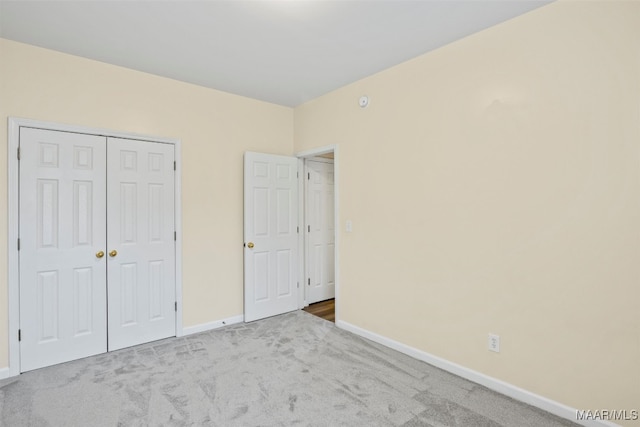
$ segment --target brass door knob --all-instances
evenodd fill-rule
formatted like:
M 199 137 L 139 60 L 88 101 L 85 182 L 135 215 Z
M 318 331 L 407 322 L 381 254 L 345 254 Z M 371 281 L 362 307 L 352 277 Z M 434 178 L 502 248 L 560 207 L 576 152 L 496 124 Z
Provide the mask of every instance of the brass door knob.
M 105 255 L 104 251 L 100 251 L 96 253 L 96 256 L 97 258 L 101 258 Z
M 252 249 L 254 247 L 254 243 L 253 242 L 249 242 L 247 245 L 248 248 Z
M 109 252 L 109 256 L 111 257 L 115 257 L 117 255 L 117 251 L 115 250 L 113 250 Z

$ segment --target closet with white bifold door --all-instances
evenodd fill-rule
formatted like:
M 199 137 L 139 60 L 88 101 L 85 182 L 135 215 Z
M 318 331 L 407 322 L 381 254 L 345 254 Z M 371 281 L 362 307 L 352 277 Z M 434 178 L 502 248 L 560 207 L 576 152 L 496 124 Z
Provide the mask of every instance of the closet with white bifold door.
M 25 371 L 156 340 L 176 335 L 175 162 L 174 144 L 44 129 L 21 127 L 19 137 L 19 290 L 20 371 Z

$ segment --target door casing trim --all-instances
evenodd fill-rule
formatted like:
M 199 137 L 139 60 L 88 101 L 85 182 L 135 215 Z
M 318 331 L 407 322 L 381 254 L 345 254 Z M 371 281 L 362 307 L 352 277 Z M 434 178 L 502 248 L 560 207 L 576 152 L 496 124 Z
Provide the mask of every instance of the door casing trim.
M 8 368 L 0 370 L 0 379 L 20 375 L 20 358 L 18 337 L 19 321 L 19 252 L 17 246 L 19 235 L 19 162 L 17 156 L 19 141 L 20 127 L 26 127 L 49 130 L 146 141 L 173 144 L 175 148 L 175 158 L 176 164 L 174 201 L 176 241 L 176 300 L 177 304 L 176 321 L 176 336 L 183 336 L 182 277 L 182 216 L 181 193 L 181 139 L 160 137 L 95 128 L 48 122 L 23 118 L 9 117 L 8 122 L 7 167 L 8 174 L 7 187 L 8 199 L 7 228 L 7 242 L 8 262 L 7 275 L 8 297 L 8 347 L 9 353 Z

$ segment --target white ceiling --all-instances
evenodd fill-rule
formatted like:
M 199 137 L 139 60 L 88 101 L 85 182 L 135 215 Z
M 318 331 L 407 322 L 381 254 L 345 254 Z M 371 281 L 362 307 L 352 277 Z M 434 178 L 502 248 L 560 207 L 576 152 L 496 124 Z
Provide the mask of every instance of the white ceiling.
M 0 37 L 22 42 L 286 106 L 295 106 L 345 85 L 471 34 L 546 4 L 545 0 L 467 0 L 295 0 L 123 1 L 23 1 L 0 0 Z

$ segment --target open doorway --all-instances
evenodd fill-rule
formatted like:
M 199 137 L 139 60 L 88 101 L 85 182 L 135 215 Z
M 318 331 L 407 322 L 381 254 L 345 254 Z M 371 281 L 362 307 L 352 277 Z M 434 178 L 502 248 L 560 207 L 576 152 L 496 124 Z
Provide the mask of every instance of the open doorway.
M 305 311 L 335 323 L 336 313 L 336 251 L 336 211 L 335 149 L 331 147 L 301 156 L 303 185 L 302 222 L 304 226 L 302 236 L 303 259 L 301 264 L 303 268 L 303 306 Z
M 321 318 L 335 323 L 335 299 L 329 299 L 327 300 L 311 304 L 303 309 L 305 311 L 311 314 Z

